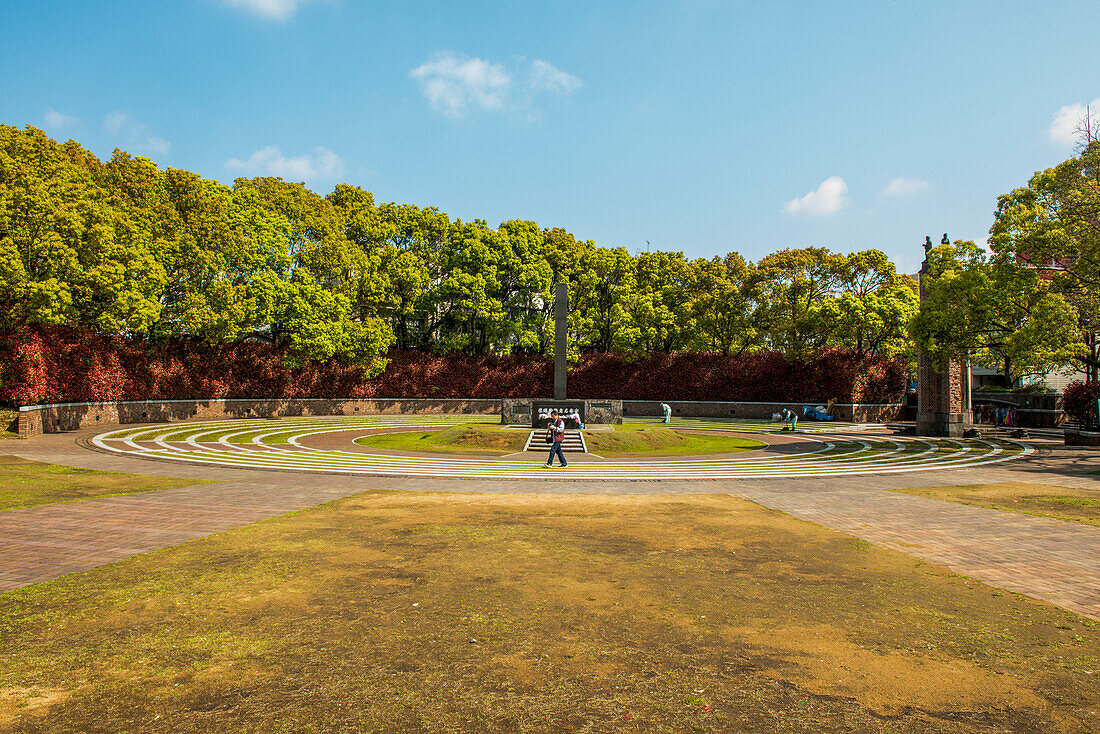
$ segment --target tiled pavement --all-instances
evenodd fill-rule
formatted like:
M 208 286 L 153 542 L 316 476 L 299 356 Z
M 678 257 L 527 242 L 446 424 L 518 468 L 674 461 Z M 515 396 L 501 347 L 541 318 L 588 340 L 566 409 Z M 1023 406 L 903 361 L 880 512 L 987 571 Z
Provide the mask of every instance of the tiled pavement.
M 1100 619 L 1100 528 L 886 492 L 882 488 L 1016 481 L 1100 488 L 1100 478 L 1084 473 L 1100 468 L 1100 452 L 1069 449 L 1041 441 L 1034 456 L 990 467 L 935 471 L 904 475 L 831 478 L 573 483 L 383 478 L 322 475 L 306 477 L 297 474 L 160 463 L 92 452 L 76 445 L 71 434 L 0 443 L 0 452 L 54 463 L 136 473 L 225 480 L 213 483 L 137 495 L 97 499 L 0 513 L 0 591 L 35 583 L 370 489 L 396 489 L 473 492 L 660 493 L 727 493 L 951 568 L 966 575 Z
M 945 566 L 987 583 L 1038 598 L 1100 620 L 1100 528 L 1092 526 L 866 488 L 822 487 L 806 493 L 760 483 L 735 491 L 737 495 L 801 519 L 808 520 Z

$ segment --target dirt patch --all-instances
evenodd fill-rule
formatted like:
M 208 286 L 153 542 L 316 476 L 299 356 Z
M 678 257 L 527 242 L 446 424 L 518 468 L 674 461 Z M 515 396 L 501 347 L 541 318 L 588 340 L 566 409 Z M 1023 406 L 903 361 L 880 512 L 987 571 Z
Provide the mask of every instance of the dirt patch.
M 1080 488 L 1016 482 L 968 485 L 958 485 L 892 490 L 898 492 L 935 499 L 945 500 L 995 509 L 1017 512 L 1100 526 L 1100 484 L 1093 488 Z
M 1096 731 L 1100 699 L 1100 629 L 1091 620 L 971 581 L 949 571 L 727 496 L 464 495 L 373 492 L 0 596 L 0 686 L 49 690 L 65 695 L 32 717 L 0 697 L 0 711 L 22 732 L 131 731 L 269 731 L 274 720 L 286 731 L 549 732 L 1081 732 Z
M 23 718 L 39 718 L 45 716 L 48 712 L 50 707 L 69 698 L 69 692 L 61 690 L 54 690 L 31 686 L 32 687 L 0 687 L 0 726 L 11 726 Z

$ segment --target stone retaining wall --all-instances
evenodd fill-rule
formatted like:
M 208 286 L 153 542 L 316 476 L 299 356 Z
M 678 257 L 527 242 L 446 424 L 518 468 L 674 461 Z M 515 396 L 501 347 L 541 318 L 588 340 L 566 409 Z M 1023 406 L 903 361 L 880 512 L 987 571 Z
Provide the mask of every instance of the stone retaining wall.
M 221 400 L 177 400 L 55 404 L 23 407 L 19 409 L 18 428 L 21 437 L 118 424 L 153 423 L 192 420 L 238 419 L 258 417 L 395 414 L 481 414 L 502 415 L 502 401 L 498 399 L 301 399 L 276 400 L 225 399 Z M 802 403 L 669 401 L 674 416 L 746 419 L 766 419 L 785 407 L 801 413 Z M 900 404 L 835 404 L 833 413 L 839 421 L 879 423 L 901 419 L 905 405 Z M 660 401 L 623 400 L 621 416 L 661 416 Z M 604 404 L 612 404 L 616 409 L 607 416 L 590 422 L 617 422 L 619 401 L 593 400 L 593 415 L 603 409 Z
M 24 437 L 45 433 L 53 433 L 102 425 L 169 422 L 194 419 L 199 420 L 251 418 L 258 417 L 393 414 L 500 414 L 500 399 L 297 399 L 275 400 L 224 399 L 220 400 L 178 400 L 59 404 L 21 407 L 18 416 L 19 435 Z
M 583 404 L 583 418 L 586 424 L 621 424 L 623 415 L 623 401 L 598 399 L 588 400 L 557 401 L 547 398 L 504 398 L 502 402 L 501 416 L 503 424 L 544 425 L 533 414 L 534 405 L 540 403 L 568 403 Z
M 803 403 L 777 402 L 719 402 L 697 401 L 665 401 L 672 409 L 673 417 L 703 417 L 745 419 L 767 419 L 784 408 L 789 408 L 800 416 Z M 833 414 L 837 420 L 861 423 L 880 423 L 899 420 L 903 417 L 905 404 L 838 404 L 833 405 Z M 629 417 L 662 416 L 661 401 L 623 400 L 623 415 Z
M 1067 428 L 1064 432 L 1064 444 L 1068 446 L 1087 446 L 1100 447 L 1100 432 Z

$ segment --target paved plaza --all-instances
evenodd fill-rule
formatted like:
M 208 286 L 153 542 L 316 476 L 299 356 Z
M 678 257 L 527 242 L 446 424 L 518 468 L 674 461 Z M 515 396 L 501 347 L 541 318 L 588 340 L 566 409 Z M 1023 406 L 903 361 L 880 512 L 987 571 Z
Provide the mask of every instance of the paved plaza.
M 960 573 L 1100 619 L 1100 527 L 905 495 L 885 489 L 1000 482 L 1027 482 L 1074 487 L 1100 487 L 1100 452 L 1066 447 L 1050 440 L 957 442 L 927 441 L 845 427 L 843 431 L 798 435 L 769 441 L 768 449 L 736 455 L 679 461 L 613 462 L 576 457 L 568 470 L 538 471 L 541 454 L 491 459 L 444 460 L 402 456 L 398 462 L 372 464 L 380 454 L 363 449 L 355 454 L 350 472 L 339 466 L 304 474 L 299 466 L 270 462 L 287 454 L 326 459 L 353 446 L 349 437 L 368 426 L 380 429 L 377 417 L 356 427 L 321 419 L 269 423 L 227 421 L 46 435 L 4 445 L 4 452 L 32 460 L 94 469 L 211 480 L 217 483 L 0 512 L 0 591 L 17 588 L 372 489 L 448 492 L 730 494 L 951 568 Z M 522 472 L 497 474 L 479 468 L 495 462 L 524 467 Z M 435 475 L 410 469 L 440 468 Z

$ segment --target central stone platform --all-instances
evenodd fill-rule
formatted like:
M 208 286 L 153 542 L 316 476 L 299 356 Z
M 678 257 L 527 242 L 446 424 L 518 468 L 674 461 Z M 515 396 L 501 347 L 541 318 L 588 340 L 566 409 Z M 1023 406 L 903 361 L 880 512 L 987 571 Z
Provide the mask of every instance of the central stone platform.
M 566 419 L 567 428 L 576 428 L 580 422 L 587 424 L 621 424 L 623 420 L 622 400 L 560 400 L 533 398 L 507 398 L 502 400 L 501 413 L 501 424 L 529 425 L 533 428 L 544 427 L 549 419 L 551 411 L 556 410 Z

